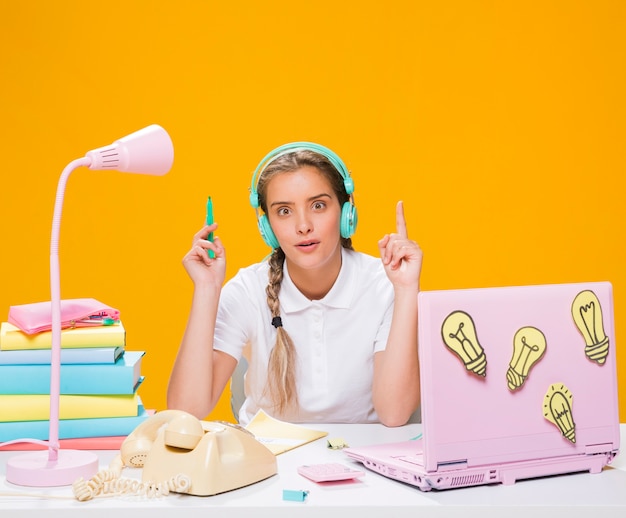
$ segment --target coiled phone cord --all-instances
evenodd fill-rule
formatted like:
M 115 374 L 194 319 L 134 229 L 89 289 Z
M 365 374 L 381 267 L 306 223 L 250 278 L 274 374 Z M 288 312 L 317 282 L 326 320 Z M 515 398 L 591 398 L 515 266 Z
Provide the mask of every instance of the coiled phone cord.
M 187 475 L 179 474 L 165 481 L 159 482 L 150 481 L 144 482 L 134 479 L 121 477 L 122 462 L 119 456 L 111 464 L 109 469 L 101 470 L 88 481 L 81 478 L 74 482 L 72 487 L 75 498 L 82 502 L 90 500 L 97 497 L 126 495 L 141 496 L 149 498 L 156 498 L 168 495 L 170 492 L 183 493 L 188 493 L 191 486 L 191 480 Z

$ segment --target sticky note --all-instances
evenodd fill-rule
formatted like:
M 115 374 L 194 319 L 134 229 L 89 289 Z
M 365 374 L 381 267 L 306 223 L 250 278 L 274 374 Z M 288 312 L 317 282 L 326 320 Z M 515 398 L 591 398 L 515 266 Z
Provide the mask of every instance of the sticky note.
M 345 447 L 348 447 L 348 445 L 344 440 L 343 438 L 329 438 L 327 442 L 327 447 L 331 449 L 341 449 Z
M 296 501 L 301 502 L 305 501 L 306 497 L 308 496 L 309 492 L 304 490 L 293 490 L 283 489 L 283 500 L 290 501 Z

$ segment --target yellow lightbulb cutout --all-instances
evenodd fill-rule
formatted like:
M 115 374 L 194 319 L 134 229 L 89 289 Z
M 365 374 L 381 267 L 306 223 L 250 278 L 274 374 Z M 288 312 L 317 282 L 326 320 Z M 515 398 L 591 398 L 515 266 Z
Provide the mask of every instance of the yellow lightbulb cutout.
M 573 406 L 573 396 L 567 387 L 562 383 L 555 383 L 550 386 L 544 397 L 544 417 L 558 427 L 564 437 L 573 443 L 576 443 L 575 432 L 575 425 L 572 412 Z
M 442 337 L 446 346 L 450 349 L 461 359 L 467 370 L 485 378 L 486 372 L 487 360 L 483 349 L 478 340 L 474 323 L 470 315 L 462 311 L 455 311 L 446 317 L 442 325 Z
M 600 303 L 594 292 L 587 290 L 579 293 L 574 299 L 571 310 L 574 321 L 581 333 L 586 343 L 585 352 L 589 359 L 595 361 L 599 364 L 605 363 L 609 348 L 609 340 L 604 331 L 602 311 Z
M 521 387 L 528 376 L 530 370 L 542 357 L 546 349 L 547 343 L 544 335 L 539 329 L 532 327 L 523 327 L 516 332 L 513 341 L 513 353 L 507 373 L 508 388 L 513 391 Z

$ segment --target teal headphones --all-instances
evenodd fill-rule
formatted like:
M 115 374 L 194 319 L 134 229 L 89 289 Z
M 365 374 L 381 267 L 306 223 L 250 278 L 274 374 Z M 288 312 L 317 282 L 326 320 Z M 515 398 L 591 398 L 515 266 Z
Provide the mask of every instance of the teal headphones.
M 358 217 L 353 201 L 354 184 L 349 172 L 341 159 L 331 150 L 321 145 L 309 142 L 293 142 L 278 147 L 266 155 L 256 168 L 252 177 L 250 192 L 250 204 L 256 210 L 258 227 L 264 242 L 273 249 L 279 248 L 279 243 L 265 214 L 259 214 L 260 203 L 257 188 L 258 180 L 268 165 L 277 158 L 288 153 L 300 150 L 308 150 L 319 154 L 327 158 L 343 179 L 346 192 L 351 199 L 342 206 L 340 229 L 341 237 L 348 238 L 352 236 L 356 229 Z

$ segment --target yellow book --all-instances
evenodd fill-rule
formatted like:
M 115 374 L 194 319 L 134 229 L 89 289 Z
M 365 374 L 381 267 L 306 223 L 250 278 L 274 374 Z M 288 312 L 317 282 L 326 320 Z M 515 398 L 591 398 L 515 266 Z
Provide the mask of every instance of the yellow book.
M 137 416 L 140 401 L 137 393 L 127 395 L 60 395 L 59 419 L 75 419 Z M 48 420 L 50 413 L 50 404 L 49 395 L 14 395 L 0 395 L 0 428 L 2 422 L 27 421 L 33 421 Z
M 124 325 L 120 322 L 113 325 L 73 328 L 69 328 L 61 330 L 61 348 L 69 348 L 110 347 L 125 346 L 125 332 Z M 20 329 L 8 322 L 1 322 L 0 327 L 0 350 L 50 349 L 52 341 L 52 331 L 45 331 L 30 335 L 21 331 Z

